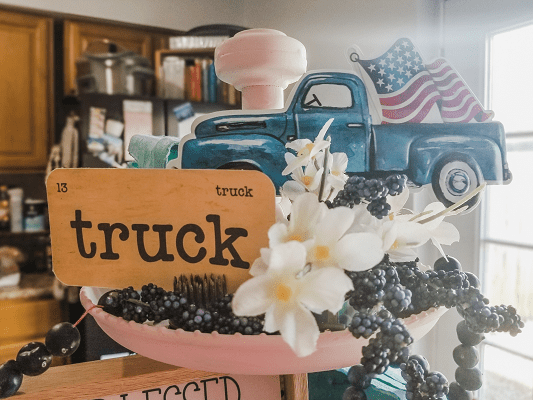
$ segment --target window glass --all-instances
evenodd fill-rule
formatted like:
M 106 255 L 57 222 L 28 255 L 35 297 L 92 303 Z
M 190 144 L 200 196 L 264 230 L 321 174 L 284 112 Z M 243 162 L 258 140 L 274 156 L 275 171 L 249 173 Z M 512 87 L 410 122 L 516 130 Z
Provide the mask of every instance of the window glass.
M 533 71 L 533 52 L 527 51 L 523 43 L 533 43 L 533 25 L 494 35 L 491 42 L 491 79 L 490 83 L 491 107 L 495 114 L 495 119 L 503 123 L 507 136 L 507 160 L 514 179 L 509 185 L 501 186 L 493 185 L 488 187 L 482 217 L 483 221 L 480 245 L 480 267 L 483 293 L 493 305 L 513 305 L 526 323 L 522 333 L 513 338 L 507 333 L 488 334 L 482 345 L 484 380 L 480 399 L 485 400 L 508 399 L 531 400 L 533 395 L 533 212 L 529 211 L 533 189 L 533 114 L 530 109 L 528 95 L 533 89 L 533 80 L 525 79 L 526 71 Z
M 352 107 L 353 103 L 351 91 L 347 86 L 340 84 L 316 84 L 311 87 L 307 93 L 303 102 L 303 107 L 320 108 L 348 108 Z
M 513 181 L 507 185 L 492 185 L 487 188 L 487 197 L 485 202 L 486 210 L 486 219 L 485 234 L 486 238 L 503 241 L 510 241 L 533 246 L 533 211 L 528 211 L 528 206 L 533 200 L 533 137 L 507 140 L 507 158 L 510 169 L 513 175 Z
M 533 25 L 524 27 L 495 35 L 492 40 L 491 49 L 492 56 L 491 61 L 492 78 L 491 87 L 491 108 L 495 113 L 495 119 L 503 123 L 507 132 L 517 133 L 522 132 L 533 132 L 533 112 L 531 112 L 531 104 L 530 95 L 533 91 L 533 79 L 529 79 L 533 69 L 533 53 L 526 43 L 533 44 Z
M 533 361 L 494 347 L 486 344 L 483 348 L 484 372 L 484 382 L 481 390 L 483 400 L 500 400 L 504 399 L 515 400 L 531 400 L 533 397 Z
M 504 245 L 489 243 L 485 243 L 482 248 L 483 252 L 483 293 L 490 301 L 492 305 L 498 305 L 502 304 L 514 306 L 526 324 L 533 324 L 533 249 L 523 248 L 518 248 L 512 245 Z M 533 356 L 533 335 L 528 339 L 531 344 L 529 347 L 532 358 Z M 526 336 L 522 333 L 512 340 L 520 340 Z M 500 334 L 495 337 L 511 336 L 506 334 Z

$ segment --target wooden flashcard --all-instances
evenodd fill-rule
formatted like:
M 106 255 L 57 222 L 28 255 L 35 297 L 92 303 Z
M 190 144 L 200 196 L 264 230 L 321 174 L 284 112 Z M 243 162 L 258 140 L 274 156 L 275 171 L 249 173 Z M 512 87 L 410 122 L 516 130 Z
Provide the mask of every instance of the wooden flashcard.
M 257 171 L 140 169 L 56 169 L 49 177 L 47 183 L 54 274 L 66 285 L 120 288 L 131 286 L 137 289 L 150 282 L 171 289 L 174 276 L 185 275 L 224 274 L 228 282 L 228 291 L 232 292 L 244 281 L 251 277 L 248 271 L 254 260 L 260 256 L 259 248 L 268 247 L 267 231 L 275 221 L 275 191 L 269 177 Z

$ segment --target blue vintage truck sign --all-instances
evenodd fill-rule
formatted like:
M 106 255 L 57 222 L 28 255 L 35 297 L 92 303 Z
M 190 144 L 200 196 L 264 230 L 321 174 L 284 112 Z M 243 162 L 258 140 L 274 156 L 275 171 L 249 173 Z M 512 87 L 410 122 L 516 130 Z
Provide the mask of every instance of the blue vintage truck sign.
M 431 184 L 437 198 L 447 206 L 451 205 L 484 182 L 491 184 L 507 183 L 512 179 L 506 160 L 505 137 L 503 126 L 499 122 L 474 123 L 413 123 L 374 125 L 369 110 L 366 90 L 363 82 L 356 74 L 349 72 L 319 72 L 306 73 L 295 86 L 285 108 L 280 110 L 244 111 L 227 111 L 210 114 L 197 119 L 193 125 L 191 134 L 183 138 L 179 145 L 178 156 L 166 166 L 173 168 L 213 169 L 257 169 L 268 175 L 278 190 L 289 177 L 282 175 L 285 163 L 286 144 L 297 139 L 314 139 L 324 124 L 330 119 L 334 119 L 325 136 L 331 138 L 331 152 L 345 152 L 348 158 L 347 175 L 382 176 L 392 173 L 404 173 L 412 185 L 419 186 Z

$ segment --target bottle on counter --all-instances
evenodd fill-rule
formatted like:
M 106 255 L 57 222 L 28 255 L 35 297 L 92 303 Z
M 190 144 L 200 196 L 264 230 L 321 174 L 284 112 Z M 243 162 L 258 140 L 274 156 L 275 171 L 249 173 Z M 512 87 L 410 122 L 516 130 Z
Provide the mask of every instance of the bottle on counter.
M 24 216 L 23 207 L 23 188 L 13 188 L 8 191 L 10 198 L 10 208 L 11 230 L 13 232 L 22 232 L 24 229 L 24 221 L 23 214 Z
M 0 188 L 0 231 L 10 231 L 11 227 L 10 224 L 10 197 L 8 191 L 8 187 L 5 185 L 1 185 Z
M 26 199 L 24 203 L 24 226 L 26 232 L 35 232 L 44 231 L 46 228 L 46 221 L 45 217 L 46 205 L 46 201 L 42 200 L 32 199 Z

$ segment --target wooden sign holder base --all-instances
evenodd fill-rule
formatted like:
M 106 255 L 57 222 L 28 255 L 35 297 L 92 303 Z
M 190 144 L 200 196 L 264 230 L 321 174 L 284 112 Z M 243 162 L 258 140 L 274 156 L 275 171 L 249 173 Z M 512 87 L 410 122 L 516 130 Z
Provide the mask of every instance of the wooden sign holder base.
M 35 377 L 25 377 L 16 397 L 17 400 L 57 400 L 61 399 L 78 400 L 86 400 L 102 398 L 108 396 L 117 396 L 121 393 L 130 393 L 163 386 L 220 376 L 224 374 L 199 371 L 173 366 L 136 355 L 113 359 L 53 367 L 43 374 Z M 281 400 L 308 400 L 307 374 L 280 375 Z

